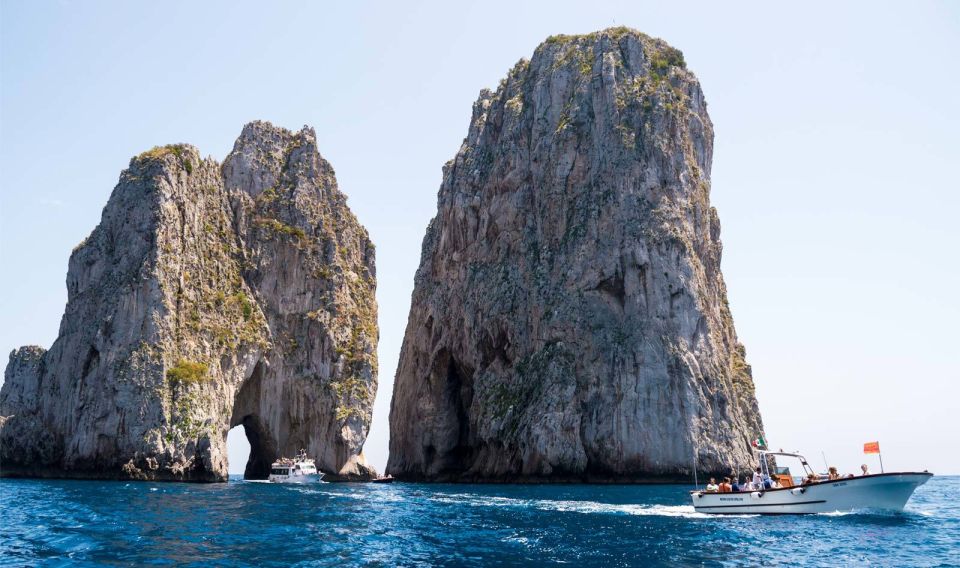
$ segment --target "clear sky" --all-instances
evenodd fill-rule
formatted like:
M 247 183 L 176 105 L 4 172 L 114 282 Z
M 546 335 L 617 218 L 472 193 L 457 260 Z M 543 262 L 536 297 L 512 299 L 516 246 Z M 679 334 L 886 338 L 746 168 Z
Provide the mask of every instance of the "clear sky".
M 380 471 L 386 463 L 389 401 L 424 230 L 434 212 L 443 163 L 453 157 L 467 131 L 471 106 L 481 88 L 494 87 L 509 68 L 551 33 L 575 34 L 623 24 L 662 38 L 681 50 L 703 85 L 716 131 L 712 199 L 721 217 L 725 276 L 736 326 L 754 371 L 759 402 L 771 446 L 802 450 L 818 465 L 821 451 L 845 472 L 862 463 L 861 443 L 880 440 L 887 469 L 929 469 L 937 473 L 960 473 L 960 253 L 960 141 L 960 2 L 754 2 L 574 2 L 269 2 L 55 2 L 2 0 L 0 12 L 0 351 L 26 344 L 51 345 L 66 301 L 65 276 L 70 250 L 92 230 L 128 158 L 157 144 L 187 142 L 222 161 L 245 122 L 261 118 L 289 128 L 315 126 L 321 153 L 332 163 L 350 205 L 376 242 L 380 315 L 380 385 L 366 456 Z M 243 471 L 245 439 L 231 434 L 231 471 Z

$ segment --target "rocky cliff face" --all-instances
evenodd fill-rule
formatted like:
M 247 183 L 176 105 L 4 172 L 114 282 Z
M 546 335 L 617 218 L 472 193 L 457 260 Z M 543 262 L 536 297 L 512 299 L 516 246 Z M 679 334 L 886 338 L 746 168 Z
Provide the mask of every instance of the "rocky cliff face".
M 619 28 L 583 36 L 554 36 L 538 47 L 530 61 L 520 60 L 494 92 L 483 90 L 474 107 L 468 135 L 455 158 L 445 165 L 436 216 L 427 229 L 392 399 L 389 472 L 406 478 L 436 480 L 646 480 L 688 477 L 695 455 L 701 471 L 724 471 L 752 464 L 749 441 L 762 427 L 743 346 L 737 340 L 720 271 L 719 221 L 709 199 L 713 131 L 701 88 L 677 49 L 635 31 Z
M 369 426 L 376 385 L 376 321 L 374 247 L 337 188 L 333 170 L 317 151 L 314 132 L 306 127 L 297 134 L 259 121 L 246 126 L 223 166 L 186 145 L 161 146 L 132 159 L 105 208 L 99 226 L 72 253 L 67 277 L 68 301 L 58 337 L 49 350 L 28 346 L 12 352 L 0 396 L 0 474 L 214 481 L 227 478 L 226 437 L 230 428 L 242 423 L 252 447 L 247 477 L 265 477 L 273 460 L 304 447 L 322 470 L 348 478 L 372 475 L 360 452 Z

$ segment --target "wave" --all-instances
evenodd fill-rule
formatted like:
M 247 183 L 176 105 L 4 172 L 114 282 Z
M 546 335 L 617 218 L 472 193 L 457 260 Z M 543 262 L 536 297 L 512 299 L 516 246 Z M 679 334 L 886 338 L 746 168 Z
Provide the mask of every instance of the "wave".
M 554 500 L 520 499 L 497 496 L 481 496 L 470 494 L 449 494 L 444 496 L 431 497 L 432 501 L 454 504 L 464 504 L 474 506 L 528 508 L 545 511 L 568 512 L 586 514 L 614 514 L 640 516 L 678 517 L 685 518 L 716 518 L 715 516 L 696 512 L 692 505 L 617 504 L 592 501 Z M 729 515 L 726 517 L 753 517 L 758 515 Z

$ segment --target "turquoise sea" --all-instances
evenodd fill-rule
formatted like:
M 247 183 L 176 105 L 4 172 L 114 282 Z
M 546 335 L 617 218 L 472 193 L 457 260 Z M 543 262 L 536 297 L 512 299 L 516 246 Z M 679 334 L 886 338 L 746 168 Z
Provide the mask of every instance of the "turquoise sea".
M 225 484 L 200 484 L 0 479 L 0 564 L 14 566 L 176 565 L 181 566 L 534 566 L 559 564 L 575 566 L 724 566 L 757 565 L 823 566 L 960 566 L 960 477 L 936 477 L 918 490 L 903 513 L 714 517 L 694 513 L 688 503 L 687 486 L 508 485 L 338 484 L 287 486 L 234 480 Z

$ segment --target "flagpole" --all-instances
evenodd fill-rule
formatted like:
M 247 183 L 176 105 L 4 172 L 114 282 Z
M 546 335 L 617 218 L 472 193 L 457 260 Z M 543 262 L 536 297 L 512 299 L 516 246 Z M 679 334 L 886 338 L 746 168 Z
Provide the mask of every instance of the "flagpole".
M 871 454 L 875 453 L 878 455 L 881 468 L 881 473 L 884 473 L 884 470 L 882 460 L 882 454 L 880 450 L 879 441 L 875 441 L 873 442 L 868 442 L 864 444 L 864 454 Z

